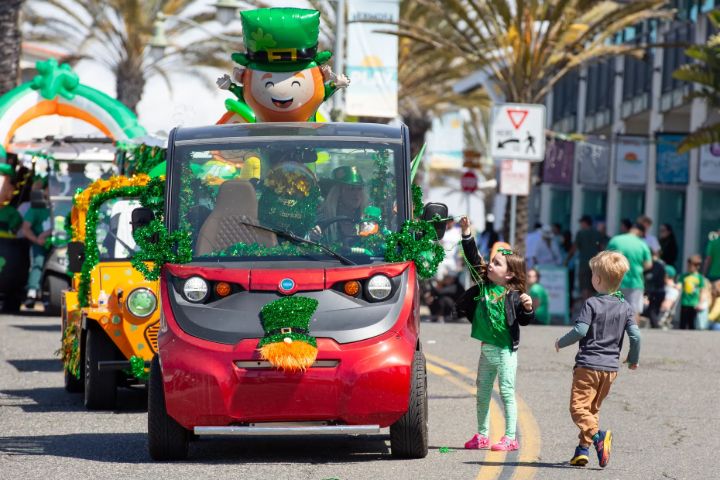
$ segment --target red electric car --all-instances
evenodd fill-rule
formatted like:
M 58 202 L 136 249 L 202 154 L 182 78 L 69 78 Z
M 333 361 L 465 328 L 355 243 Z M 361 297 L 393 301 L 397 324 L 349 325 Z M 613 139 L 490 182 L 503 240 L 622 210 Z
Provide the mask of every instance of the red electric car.
M 162 310 L 157 354 L 152 362 L 149 383 L 148 428 L 150 456 L 158 460 L 187 458 L 189 440 L 207 435 L 256 435 L 373 434 L 389 426 L 393 457 L 424 458 L 428 447 L 425 361 L 419 337 L 418 280 L 413 262 L 389 263 L 383 257 L 384 235 L 397 230 L 412 215 L 409 138 L 407 127 L 366 124 L 269 123 L 174 129 L 169 138 L 165 218 L 169 231 L 184 230 L 191 236 L 192 262 L 164 266 L 160 290 Z M 259 357 L 258 342 L 265 334 L 259 313 L 264 305 L 291 294 L 316 299 L 318 306 L 309 323 L 309 334 L 317 339 L 317 359 L 306 371 L 282 371 Z M 427 218 L 438 211 L 426 207 Z

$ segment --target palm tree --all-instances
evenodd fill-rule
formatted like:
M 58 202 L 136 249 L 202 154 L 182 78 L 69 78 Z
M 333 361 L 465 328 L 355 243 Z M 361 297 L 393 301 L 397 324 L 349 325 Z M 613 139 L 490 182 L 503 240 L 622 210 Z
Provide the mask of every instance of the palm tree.
M 473 71 L 463 62 L 456 62 L 450 71 L 444 57 L 436 54 L 434 47 L 405 38 L 401 38 L 399 44 L 398 73 L 399 90 L 398 94 L 399 112 L 410 131 L 411 154 L 415 155 L 423 145 L 425 136 L 431 125 L 433 117 L 437 117 L 448 111 L 463 108 L 471 110 L 471 115 L 477 116 L 477 110 L 489 108 L 489 99 L 484 91 L 478 90 L 467 95 L 454 94 L 452 87 L 458 75 L 468 75 Z M 336 21 L 334 6 L 329 0 L 309 0 L 311 6 L 321 12 L 321 41 L 332 49 L 335 42 Z M 424 25 L 434 20 L 423 16 L 424 12 L 414 0 L 401 0 L 400 9 L 400 17 L 402 21 L 413 23 L 418 22 Z
M 452 75 L 456 65 L 462 65 L 454 79 L 464 78 L 464 71 L 485 71 L 493 86 L 506 102 L 527 103 L 542 103 L 555 84 L 568 73 L 590 62 L 605 57 L 628 54 L 641 56 L 647 45 L 613 43 L 614 36 L 626 28 L 648 20 L 670 18 L 673 12 L 663 9 L 668 0 L 603 1 L 593 0 L 447 0 L 440 2 L 429 0 L 415 0 L 418 16 L 427 20 L 423 22 L 401 19 L 398 23 L 398 36 L 435 48 L 435 53 L 450 70 L 447 74 Z M 523 253 L 528 224 L 528 197 L 519 197 L 517 202 L 516 241 L 515 249 Z
M 230 52 L 239 49 L 240 45 L 227 45 L 206 32 L 218 28 L 213 23 L 215 13 L 206 11 L 191 13 L 194 0 L 30 0 L 23 10 L 27 39 L 51 43 L 67 49 L 73 59 L 87 59 L 103 65 L 115 74 L 117 99 L 134 111 L 142 97 L 147 79 L 156 74 L 163 78 L 169 90 L 173 90 L 170 75 L 174 70 L 196 77 L 211 88 L 215 86 L 208 77 L 195 67 L 204 66 L 224 68 L 230 66 Z M 154 24 L 160 11 L 168 16 L 166 34 L 169 46 L 161 60 L 154 60 L 149 53 L 148 43 L 152 37 Z M 264 6 L 263 2 L 247 0 L 246 4 Z M 205 26 L 206 31 L 195 28 L 192 23 Z M 228 35 L 237 36 L 240 32 L 229 32 Z M 193 23 L 177 21 L 179 17 Z
M 19 26 L 19 14 L 23 0 L 3 0 L 0 4 L 0 96 L 16 87 L 19 79 L 19 63 L 21 52 L 21 36 Z
M 684 65 L 674 72 L 673 76 L 677 79 L 697 84 L 697 89 L 691 93 L 691 97 L 704 99 L 708 106 L 716 110 L 720 110 L 720 34 L 716 34 L 708 39 L 704 45 L 694 45 L 686 50 L 686 54 L 697 62 Z M 679 152 L 685 152 L 691 149 L 720 141 L 720 122 L 718 122 L 698 129 L 687 136 L 679 146 Z M 720 27 L 720 10 L 709 12 L 708 17 L 717 32 Z

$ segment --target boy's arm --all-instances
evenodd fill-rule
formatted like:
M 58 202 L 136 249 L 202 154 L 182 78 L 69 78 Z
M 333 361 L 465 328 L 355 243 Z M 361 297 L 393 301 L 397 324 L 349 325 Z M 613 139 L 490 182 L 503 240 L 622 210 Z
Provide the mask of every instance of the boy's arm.
M 639 329 L 636 324 L 632 323 L 627 325 L 625 330 L 629 338 L 630 342 L 629 351 L 626 362 L 629 364 L 629 368 L 635 369 L 639 363 L 639 358 L 641 339 L 641 334 Z
M 567 347 L 579 341 L 586 336 L 593 318 L 593 309 L 586 300 L 586 302 L 576 320 L 573 328 L 562 337 L 557 340 L 555 345 L 557 352 L 561 348 Z
M 590 325 L 579 321 L 575 322 L 575 326 L 562 337 L 557 340 L 556 344 L 558 349 L 566 347 L 571 345 L 579 341 L 586 336 Z

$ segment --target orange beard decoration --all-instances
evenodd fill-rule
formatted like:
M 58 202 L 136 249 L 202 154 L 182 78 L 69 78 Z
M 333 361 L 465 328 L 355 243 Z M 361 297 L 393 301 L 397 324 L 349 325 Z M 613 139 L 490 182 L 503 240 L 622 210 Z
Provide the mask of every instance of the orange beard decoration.
M 255 114 L 258 122 L 304 122 L 309 120 L 315 113 L 324 100 L 325 92 L 324 80 L 319 66 L 297 72 L 296 75 L 304 75 L 304 82 L 312 82 L 313 89 L 311 95 L 304 101 L 295 100 L 296 105 L 291 105 L 287 108 L 281 108 L 273 104 L 270 98 L 257 98 L 253 93 L 253 89 L 264 88 L 261 84 L 266 84 L 266 79 L 259 78 L 256 71 L 245 69 L 242 76 L 243 90 L 243 96 L 246 103 L 251 107 Z M 261 85 L 252 85 L 257 80 Z M 266 73 L 265 76 L 271 75 Z

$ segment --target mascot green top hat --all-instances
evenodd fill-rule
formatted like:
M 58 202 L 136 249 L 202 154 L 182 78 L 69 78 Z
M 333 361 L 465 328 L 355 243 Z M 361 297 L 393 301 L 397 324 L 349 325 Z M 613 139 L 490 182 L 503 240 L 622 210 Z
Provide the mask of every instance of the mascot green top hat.
M 320 13 L 315 10 L 292 8 L 265 8 L 245 11 L 241 12 L 244 42 L 246 47 L 246 53 L 232 53 L 232 60 L 250 69 L 272 72 L 290 72 L 303 70 L 324 64 L 331 58 L 332 53 L 328 51 L 318 52 L 319 19 Z

